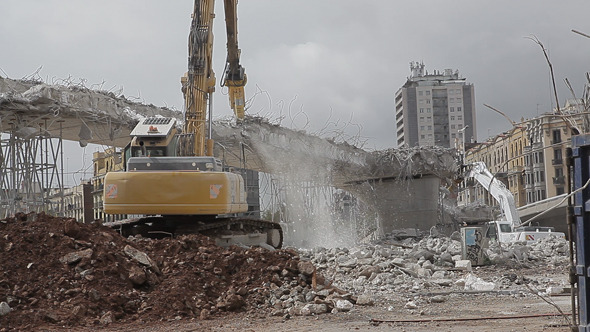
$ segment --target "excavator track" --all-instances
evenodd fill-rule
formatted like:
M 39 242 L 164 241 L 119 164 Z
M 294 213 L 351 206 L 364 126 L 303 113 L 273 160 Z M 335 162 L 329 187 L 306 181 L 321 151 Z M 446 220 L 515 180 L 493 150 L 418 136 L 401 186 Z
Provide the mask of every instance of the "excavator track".
M 202 234 L 214 239 L 218 245 L 223 246 L 235 245 L 271 247 L 275 249 L 281 249 L 283 242 L 283 232 L 279 223 L 260 219 L 235 217 L 223 218 L 192 217 L 148 216 L 137 218 L 128 219 L 102 224 L 116 230 L 124 236 L 140 235 L 146 237 L 156 238 L 171 237 L 187 234 Z

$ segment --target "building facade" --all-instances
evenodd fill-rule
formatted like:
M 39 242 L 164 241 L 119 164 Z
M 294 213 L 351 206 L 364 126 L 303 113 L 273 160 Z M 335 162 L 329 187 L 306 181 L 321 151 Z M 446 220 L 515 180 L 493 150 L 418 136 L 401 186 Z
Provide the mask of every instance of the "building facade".
M 513 129 L 491 138 L 484 142 L 476 145 L 468 150 L 465 157 L 466 164 L 478 161 L 484 162 L 490 171 L 498 179 L 504 183 L 514 196 L 517 208 L 535 202 L 566 193 L 569 176 L 565 163 L 566 149 L 571 143 L 571 137 L 575 127 L 583 126 L 583 115 L 578 113 L 568 113 L 562 116 L 552 113 L 547 113 L 529 120 L 522 119 Z M 469 181 L 463 184 L 458 196 L 458 204 L 462 205 L 476 202 L 492 206 L 497 204 L 484 188 Z
M 474 144 L 468 149 L 465 158 L 465 164 L 481 161 L 485 163 L 490 172 L 499 180 L 505 184 L 508 189 L 512 192 L 517 206 L 526 205 L 525 186 L 525 176 L 524 172 L 525 168 L 525 157 L 524 152 L 529 143 L 526 133 L 526 127 L 519 125 L 506 132 L 491 138 L 482 143 Z M 477 203 L 492 206 L 498 205 L 495 199 L 490 195 L 486 189 L 472 181 L 468 181 L 462 185 L 458 199 L 459 205 L 473 203 Z
M 126 218 L 126 215 L 109 215 L 104 213 L 103 204 L 104 178 L 107 172 L 116 171 L 122 171 L 124 167 L 122 160 L 121 152 L 114 148 L 109 148 L 102 152 L 94 152 L 93 157 L 93 173 L 92 184 L 93 188 L 92 192 L 93 200 L 93 212 L 94 218 L 106 222 L 110 222 Z
M 397 146 L 430 146 L 457 147 L 476 138 L 475 97 L 473 84 L 465 83 L 465 79 L 460 77 L 458 72 L 447 68 L 443 72 L 435 71 L 431 74 L 424 70 L 424 63 L 410 63 L 411 75 L 406 82 L 395 94 L 396 122 L 396 128 Z
M 50 195 L 48 213 L 56 216 L 74 218 L 77 222 L 86 223 L 90 223 L 94 221 L 93 212 L 93 205 L 92 186 L 90 182 L 86 182 L 70 188 L 58 189 L 54 189 L 50 190 Z

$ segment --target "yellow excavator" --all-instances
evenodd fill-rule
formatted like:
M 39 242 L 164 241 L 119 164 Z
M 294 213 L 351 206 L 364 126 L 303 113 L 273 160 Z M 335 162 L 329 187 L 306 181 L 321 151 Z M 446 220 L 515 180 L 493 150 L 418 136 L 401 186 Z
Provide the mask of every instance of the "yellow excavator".
M 181 79 L 185 103 L 184 126 L 182 133 L 178 133 L 175 119 L 162 117 L 144 118 L 131 133 L 132 141 L 124 150 L 125 172 L 108 172 L 105 177 L 103 202 L 105 213 L 137 217 L 104 224 L 118 229 L 123 235 L 166 236 L 177 234 L 200 233 L 213 237 L 219 245 L 238 245 L 280 248 L 284 239 L 279 223 L 239 216 L 248 210 L 244 180 L 240 174 L 224 170 L 222 162 L 213 157 L 212 122 L 212 95 L 215 89 L 216 80 L 212 65 L 214 0 L 195 0 L 188 44 L 188 71 Z M 237 42 L 237 0 L 224 0 L 227 37 L 227 64 L 222 85 L 227 87 L 231 106 L 239 122 L 244 118 L 244 86 L 246 82 L 245 69 L 239 64 L 240 52 Z

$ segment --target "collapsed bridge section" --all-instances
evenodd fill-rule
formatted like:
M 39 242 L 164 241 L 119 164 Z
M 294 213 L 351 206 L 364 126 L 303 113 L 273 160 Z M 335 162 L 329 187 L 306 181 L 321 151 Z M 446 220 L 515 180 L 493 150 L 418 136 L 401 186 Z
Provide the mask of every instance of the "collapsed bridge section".
M 408 227 L 429 228 L 438 218 L 438 187 L 441 178 L 446 183 L 458 175 L 458 166 L 454 150 L 434 148 L 408 148 L 369 152 L 345 143 L 340 143 L 276 125 L 262 118 L 248 117 L 239 124 L 229 121 L 214 121 L 212 130 L 216 145 L 216 156 L 230 166 L 250 169 L 281 176 L 294 184 L 308 182 L 343 189 L 356 195 L 378 213 L 382 230 Z M 40 138 L 78 141 L 83 146 L 90 143 L 123 148 L 129 141 L 129 134 L 141 117 L 160 116 L 173 117 L 181 121 L 182 112 L 134 102 L 109 92 L 93 90 L 79 85 L 52 85 L 36 81 L 14 80 L 0 77 L 0 126 L 12 151 L 18 150 L 15 142 L 27 143 Z M 59 173 L 59 151 L 52 150 L 50 160 L 40 160 L 38 154 L 47 154 L 47 150 L 31 150 L 30 155 L 11 159 L 6 152 L 10 149 L 3 148 L 2 192 L 4 205 L 23 199 L 15 192 L 27 182 L 38 182 L 39 172 L 48 179 L 53 176 L 43 174 L 49 164 L 53 165 L 52 172 Z M 40 186 L 48 188 L 60 188 L 64 183 L 59 181 L 58 185 L 46 181 Z M 25 164 L 32 165 L 26 171 L 18 167 Z M 35 195 L 40 191 L 33 189 L 30 194 Z M 16 172 L 28 173 L 15 177 Z

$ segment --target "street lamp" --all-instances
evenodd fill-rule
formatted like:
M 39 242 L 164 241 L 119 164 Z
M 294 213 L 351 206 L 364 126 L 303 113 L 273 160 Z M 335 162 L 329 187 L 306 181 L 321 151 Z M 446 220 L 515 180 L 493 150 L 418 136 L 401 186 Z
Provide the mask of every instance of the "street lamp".
M 466 153 L 465 148 L 465 130 L 470 126 L 466 125 L 465 126 L 457 131 L 460 133 L 461 133 L 462 145 L 462 152 L 461 157 L 462 155 L 462 163 L 466 162 L 464 161 Z

